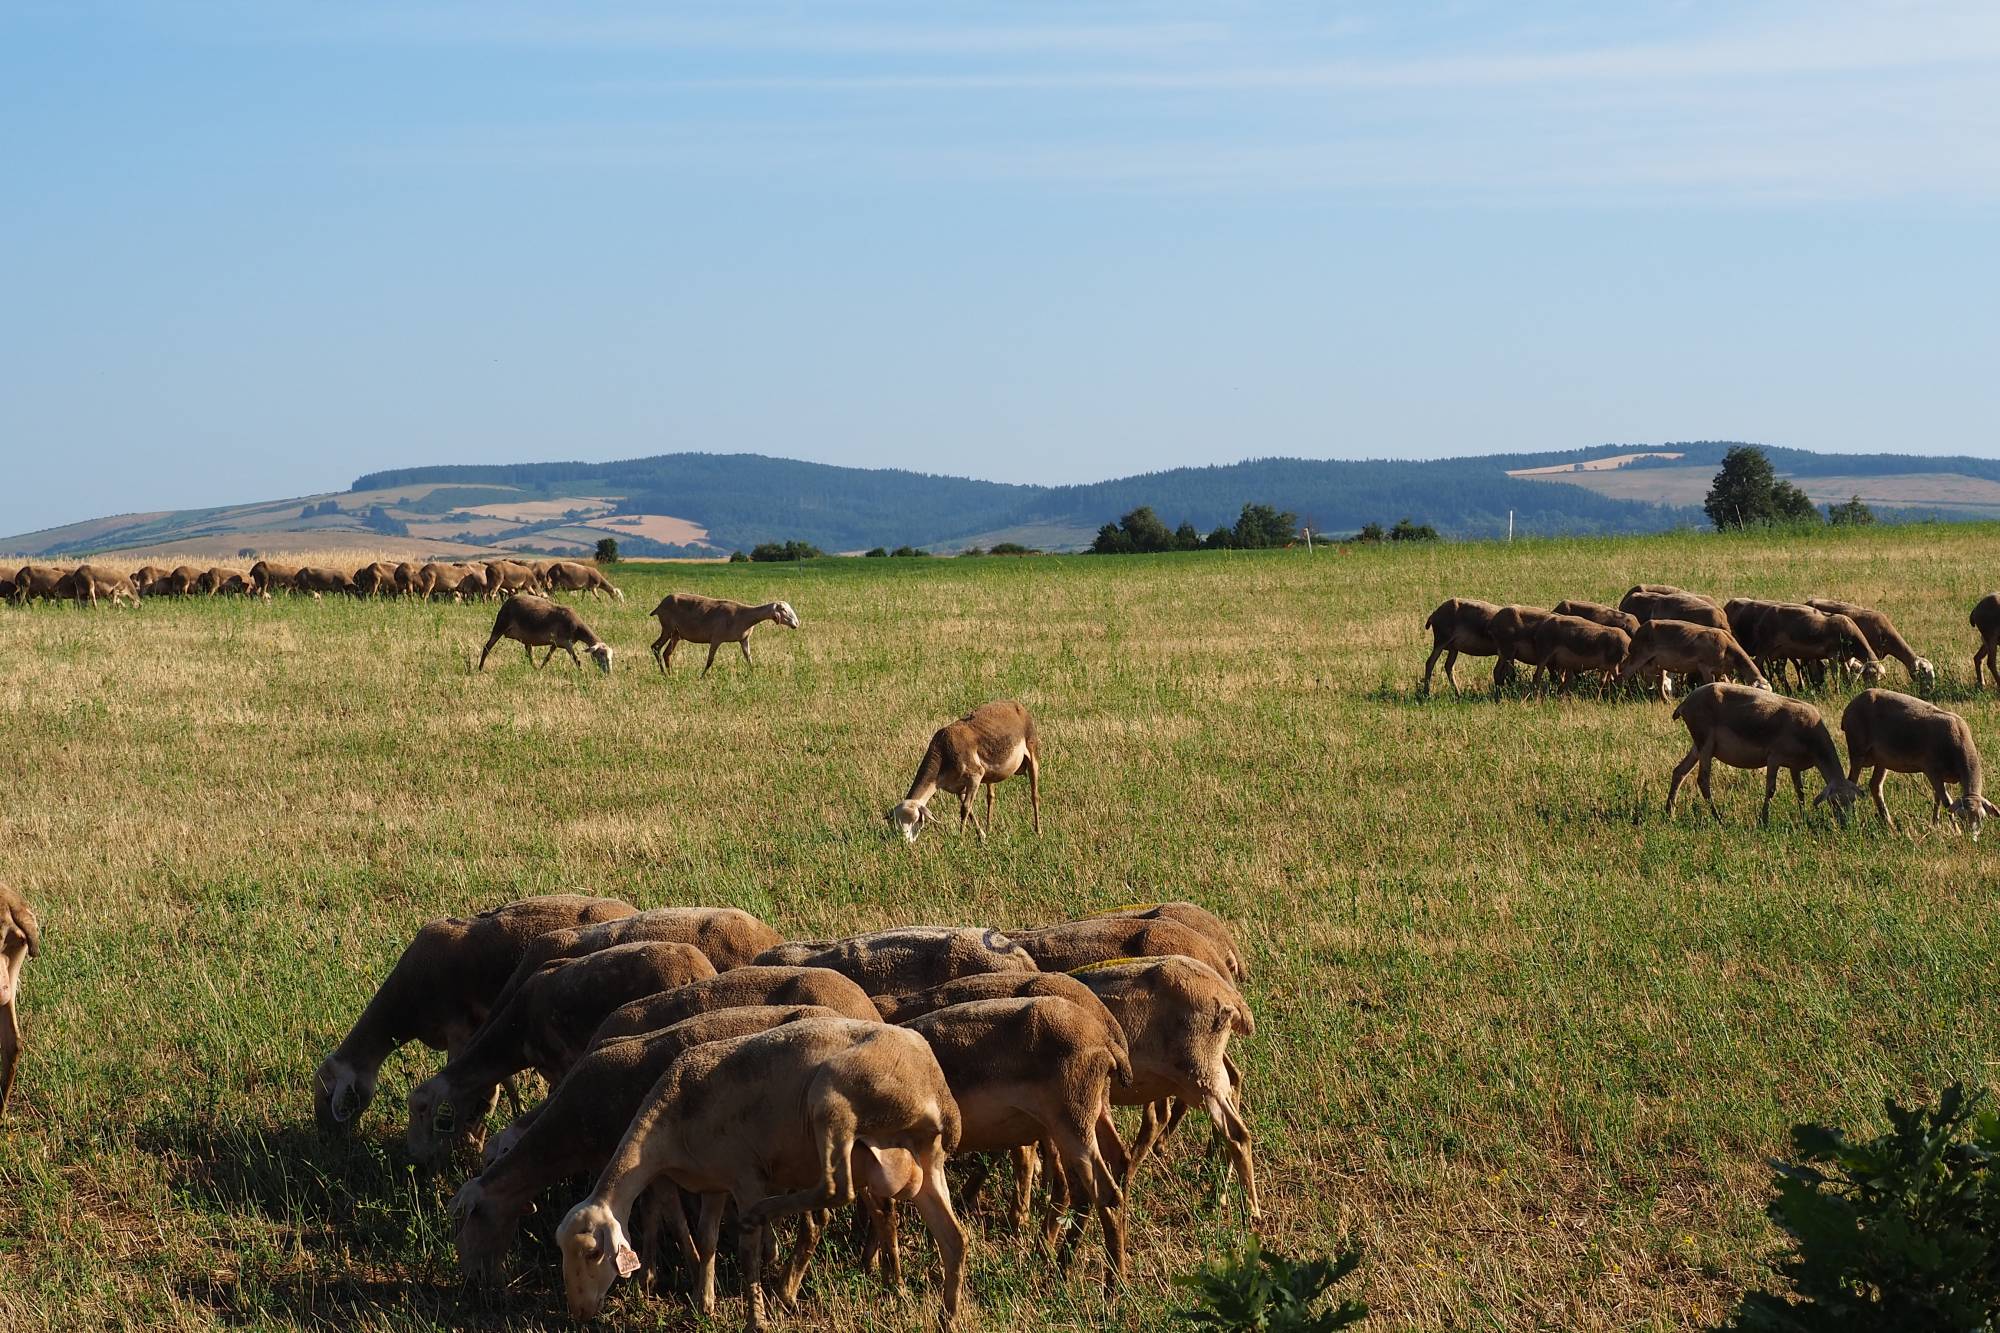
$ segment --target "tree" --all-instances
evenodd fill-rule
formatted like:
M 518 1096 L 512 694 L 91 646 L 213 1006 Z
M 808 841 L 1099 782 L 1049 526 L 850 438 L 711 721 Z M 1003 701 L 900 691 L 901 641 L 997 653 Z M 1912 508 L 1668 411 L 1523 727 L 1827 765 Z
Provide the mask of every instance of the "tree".
M 1372 544 L 1384 542 L 1386 538 L 1386 534 L 1380 523 L 1371 522 L 1364 525 L 1353 540 L 1357 543 L 1364 544 Z
M 1828 507 L 1828 522 L 1836 526 L 1860 526 L 1875 523 L 1875 517 L 1870 508 L 1857 494 L 1851 496 L 1850 501 Z
M 775 562 L 796 561 L 821 557 L 825 552 L 809 543 L 797 540 L 789 540 L 782 543 L 763 543 L 754 547 L 749 556 L 750 560 L 756 562 Z
M 600 565 L 606 565 L 616 563 L 619 558 L 619 550 L 617 540 L 608 536 L 601 539 L 596 543 L 594 557 L 595 562 Z
M 1439 540 L 1439 534 L 1433 526 L 1428 524 L 1417 525 L 1407 516 L 1402 518 L 1389 530 L 1388 539 L 1393 542 L 1434 542 Z
M 1818 521 L 1818 511 L 1807 496 L 1794 484 L 1778 479 L 1766 453 L 1754 446 L 1743 445 L 1730 448 L 1713 482 L 1703 508 L 1716 530 L 1726 530 L 1761 524 Z
M 1200 549 L 1203 538 L 1191 522 L 1183 521 L 1175 531 L 1174 536 L 1175 549 L 1184 551 Z
M 1040 550 L 1016 542 L 1001 542 L 995 544 L 987 553 L 996 556 L 1020 556 L 1040 554 Z
M 1281 513 L 1270 505 L 1245 503 L 1234 528 L 1235 543 L 1246 550 L 1287 546 L 1293 539 L 1298 527 L 1297 515 L 1287 512 Z
M 1093 553 L 1108 554 L 1151 553 L 1174 549 L 1174 536 L 1150 506 L 1141 506 L 1123 515 L 1115 524 L 1107 523 L 1101 527 L 1091 549 Z
M 931 552 L 925 549 L 904 545 L 897 548 L 889 554 L 897 558 L 924 557 L 930 556 Z
M 740 549 L 732 552 L 728 559 L 728 563 L 748 563 L 750 557 Z
M 885 558 L 890 554 L 885 548 L 877 546 L 864 552 L 864 558 Z
M 1234 549 L 1236 543 L 1234 530 L 1227 526 L 1218 526 L 1209 533 L 1203 544 L 1206 549 Z

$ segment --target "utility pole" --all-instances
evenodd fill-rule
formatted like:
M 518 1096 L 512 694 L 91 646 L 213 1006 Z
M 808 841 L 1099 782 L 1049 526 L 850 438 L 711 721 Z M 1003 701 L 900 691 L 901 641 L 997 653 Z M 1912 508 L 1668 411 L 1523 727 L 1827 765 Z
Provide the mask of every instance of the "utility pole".
M 1510 508 L 1508 516 L 1508 542 L 1511 543 L 1514 538 L 1514 521 L 1515 511 Z

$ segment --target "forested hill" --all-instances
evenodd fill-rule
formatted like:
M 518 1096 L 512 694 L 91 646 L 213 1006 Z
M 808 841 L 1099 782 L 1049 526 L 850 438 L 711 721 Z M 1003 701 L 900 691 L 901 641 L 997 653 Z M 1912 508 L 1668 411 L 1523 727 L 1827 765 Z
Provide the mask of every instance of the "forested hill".
M 856 469 L 752 455 L 676 454 L 616 462 L 424 467 L 373 473 L 355 480 L 354 492 L 430 484 L 457 488 L 504 487 L 530 495 L 618 495 L 623 512 L 675 514 L 700 523 L 725 547 L 794 536 L 829 549 L 948 543 L 1012 529 L 1091 529 L 1138 505 L 1150 505 L 1172 524 L 1187 520 L 1204 530 L 1231 521 L 1246 502 L 1269 503 L 1298 514 L 1317 529 L 1335 532 L 1408 516 L 1460 537 L 1503 535 L 1511 508 L 1519 531 L 1546 533 L 1649 531 L 1700 520 L 1698 511 L 1609 498 L 1582 489 L 1509 478 L 1499 459 L 1475 458 L 1420 462 L 1263 459 L 1227 465 L 1178 469 L 1079 486 L 1045 487 L 1003 484 L 896 470 Z

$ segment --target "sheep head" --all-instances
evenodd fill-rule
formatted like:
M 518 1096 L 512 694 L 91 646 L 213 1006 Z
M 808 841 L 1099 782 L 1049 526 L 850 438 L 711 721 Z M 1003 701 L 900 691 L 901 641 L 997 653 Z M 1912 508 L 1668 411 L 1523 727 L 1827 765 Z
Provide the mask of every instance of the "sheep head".
M 340 1057 L 329 1055 L 316 1072 L 314 1082 L 315 1116 L 317 1123 L 324 1132 L 339 1134 L 351 1132 L 354 1122 L 372 1101 L 375 1091 L 375 1077 L 373 1071 L 362 1072 Z
M 483 1284 L 497 1283 L 512 1234 L 515 1218 L 502 1215 L 505 1210 L 494 1200 L 488 1198 L 479 1178 L 475 1177 L 466 1183 L 450 1202 L 449 1209 L 454 1225 L 454 1244 L 458 1253 L 461 1270 L 468 1278 Z
M 440 1075 L 429 1078 L 412 1089 L 408 1099 L 407 1147 L 411 1157 L 418 1161 L 429 1161 L 460 1130 L 448 1083 Z
M 922 826 L 936 822 L 936 818 L 922 802 L 906 800 L 893 807 L 887 814 L 887 823 L 901 835 L 905 842 L 914 843 Z
M 613 650 L 608 644 L 600 642 L 587 649 L 589 654 L 603 673 L 609 675 L 612 669 Z
M 1984 796 L 1967 793 L 1949 806 L 1950 812 L 1962 828 L 1966 830 L 1972 840 L 1976 842 L 1980 836 L 1982 818 L 1988 815 L 2000 815 L 2000 808 Z
M 788 602 L 780 601 L 774 604 L 774 620 L 785 627 L 796 630 L 800 624 L 798 615 Z
M 518 1124 L 509 1124 L 496 1135 L 492 1136 L 483 1147 L 481 1153 L 481 1162 L 482 1168 L 491 1166 L 512 1149 L 525 1132 Z
M 619 1276 L 628 1276 L 639 1269 L 641 1263 L 628 1241 L 622 1226 L 606 1204 L 588 1200 L 572 1209 L 559 1227 L 556 1240 L 562 1254 L 566 1300 L 572 1318 L 582 1323 L 597 1318 L 613 1283 Z
M 1912 672 L 1913 678 L 1922 689 L 1929 690 L 1935 687 L 1937 676 L 1935 665 L 1928 658 L 1918 657 L 1913 661 Z
M 1827 804 L 1841 824 L 1846 824 L 1848 807 L 1863 797 L 1864 791 L 1859 785 L 1843 778 L 1828 781 L 1821 793 L 1814 798 L 1813 805 Z

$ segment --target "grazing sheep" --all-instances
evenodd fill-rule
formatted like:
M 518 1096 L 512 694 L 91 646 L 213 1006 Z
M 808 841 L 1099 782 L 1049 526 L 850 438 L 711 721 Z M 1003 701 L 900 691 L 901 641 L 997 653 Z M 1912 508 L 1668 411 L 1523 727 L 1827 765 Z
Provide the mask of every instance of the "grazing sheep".
M 1847 806 L 1860 796 L 1862 790 L 1844 775 L 1836 746 L 1818 710 L 1806 703 L 1752 687 L 1714 682 L 1693 690 L 1674 712 L 1673 719 L 1683 721 L 1691 736 L 1691 749 L 1673 771 L 1665 809 L 1670 818 L 1676 793 L 1690 771 L 1698 767 L 1697 784 L 1715 819 L 1721 820 L 1710 790 L 1711 763 L 1717 759 L 1733 767 L 1766 770 L 1767 783 L 1759 821 L 1767 823 L 1780 769 L 1789 770 L 1802 808 L 1805 800 L 1801 772 L 1809 767 L 1818 770 L 1826 785 L 1812 804 L 1827 803 L 1843 824 Z
M 1175 902 L 1136 904 L 1090 914 L 1086 919 L 1125 918 L 1148 920 L 1171 920 L 1202 933 L 1226 958 L 1228 965 L 1226 975 L 1239 982 L 1248 978 L 1248 969 L 1229 927 L 1217 916 L 1193 902 Z
M 261 559 L 251 566 L 250 577 L 254 589 L 261 594 L 268 594 L 274 590 L 295 590 L 299 567 L 274 563 Z
M 660 623 L 660 633 L 650 649 L 663 675 L 668 670 L 672 653 L 681 641 L 708 645 L 709 650 L 702 676 L 712 668 L 718 648 L 727 642 L 737 642 L 746 663 L 751 663 L 747 638 L 756 627 L 767 620 L 796 631 L 800 620 L 789 603 L 778 601 L 753 606 L 722 599 L 679 593 L 666 595 L 650 613 Z
M 884 1021 L 905 1025 L 914 1018 L 948 1006 L 990 999 L 1015 999 L 1051 997 L 1067 1000 L 1095 1012 L 1117 1030 L 1111 1039 L 1128 1065 L 1129 1051 L 1121 1029 L 1093 991 L 1067 972 L 1036 972 L 1002 972 L 971 974 L 912 992 L 874 997 L 874 1003 Z
M 943 1160 L 960 1142 L 959 1111 L 929 1043 L 907 1029 L 840 1019 L 814 1019 L 688 1049 L 669 1067 L 636 1115 L 589 1196 L 572 1208 L 557 1230 L 571 1317 L 586 1321 L 598 1315 L 613 1280 L 636 1270 L 640 1262 L 626 1239 L 625 1220 L 639 1194 L 660 1178 L 704 1197 L 697 1252 L 713 1256 L 724 1200 L 734 1198 L 739 1218 L 739 1249 L 750 1330 L 764 1329 L 762 1278 L 766 1228 L 774 1219 L 800 1211 L 842 1206 L 855 1200 L 858 1185 L 886 1190 L 899 1183 L 877 1178 L 882 1151 L 896 1148 L 912 1155 L 920 1173 L 913 1200 L 939 1249 L 944 1269 L 942 1322 L 955 1319 L 961 1295 L 965 1238 L 951 1207 Z
M 314 1078 L 315 1117 L 322 1130 L 335 1134 L 348 1131 L 373 1099 L 378 1068 L 397 1047 L 413 1040 L 452 1056 L 478 1031 L 529 942 L 541 934 L 633 914 L 634 907 L 617 899 L 574 895 L 555 895 L 517 901 L 470 918 L 433 919 L 418 931 L 343 1040 L 323 1061 Z
M 1559 616 L 1572 616 L 1624 631 L 1628 636 L 1637 633 L 1641 623 L 1637 617 L 1615 608 L 1588 601 L 1567 599 L 1557 603 L 1552 609 L 1552 613 Z
M 1128 1150 L 1127 1188 L 1164 1127 L 1164 1106 L 1173 1099 L 1203 1108 L 1223 1140 L 1245 1194 L 1250 1219 L 1261 1219 L 1250 1132 L 1237 1107 L 1238 1087 L 1227 1049 L 1231 1035 L 1254 1036 L 1255 1022 L 1249 1005 L 1223 975 L 1198 960 L 1182 957 L 1097 962 L 1072 974 L 1096 993 L 1116 1018 L 1128 1038 L 1133 1078 L 1131 1086 L 1110 1088 L 1112 1103 L 1147 1107 L 1140 1133 Z
M 706 957 L 692 945 L 661 941 L 642 941 L 609 947 L 579 957 L 554 959 L 523 981 L 444 1068 L 411 1091 L 408 1100 L 408 1149 L 413 1160 L 428 1161 L 460 1133 L 476 1128 L 504 1080 L 525 1069 L 535 1069 L 552 1085 L 589 1048 L 593 1034 L 610 1012 L 635 999 L 666 992 L 716 973 Z
M 601 571 L 590 565 L 578 562 L 557 560 L 537 569 L 545 587 L 550 591 L 588 591 L 600 599 L 607 592 L 620 602 L 624 600 L 624 593 L 612 584 Z
M 1536 668 L 1534 683 L 1544 690 L 1549 680 L 1558 678 L 1566 686 L 1576 675 L 1591 673 L 1610 674 L 1625 660 L 1630 648 L 1630 637 L 1625 630 L 1579 617 L 1553 613 L 1535 623 L 1529 642 Z
M 1501 608 L 1492 603 L 1470 598 L 1450 598 L 1439 604 L 1423 624 L 1433 635 L 1433 648 L 1425 666 L 1419 697 L 1427 697 L 1430 692 L 1432 673 L 1440 656 L 1444 657 L 1444 675 L 1456 696 L 1460 693 L 1453 670 L 1459 656 L 1498 656 L 1500 652 L 1491 632 L 1491 619 Z M 1511 674 L 1511 664 L 1503 660 L 1496 667 L 1496 689 L 1501 685 L 1500 672 L 1503 665 Z
M 565 650 L 577 667 L 581 664 L 574 645 L 580 641 L 604 674 L 611 672 L 613 650 L 590 630 L 573 610 L 538 596 L 520 595 L 509 599 L 501 605 L 490 636 L 480 656 L 479 669 L 483 668 L 492 648 L 503 638 L 520 642 L 531 665 L 545 666 L 557 648 Z M 548 650 L 538 665 L 531 654 L 533 646 L 546 646 Z
M 13 577 L 14 591 L 10 600 L 23 605 L 34 600 L 56 600 L 62 595 L 59 590 L 67 571 L 54 567 L 29 564 L 18 569 Z
M 1642 624 L 1664 619 L 1677 620 L 1728 630 L 1729 623 L 1724 611 L 1710 599 L 1701 595 L 1677 591 L 1646 591 L 1647 585 L 1638 585 L 1622 599 L 1618 609 L 1638 619 Z
M 1822 598 L 1812 598 L 1806 604 L 1825 614 L 1846 616 L 1856 624 L 1876 657 L 1895 660 L 1903 665 L 1912 683 L 1920 688 L 1929 689 L 1936 685 L 1936 671 L 1933 663 L 1917 655 L 1884 613 L 1858 604 Z
M 592 1035 L 591 1044 L 660 1030 L 702 1013 L 738 1007 L 814 1005 L 861 1021 L 879 1021 L 881 1015 L 874 1001 L 854 980 L 829 968 L 754 964 L 728 970 L 668 992 L 629 1002 L 607 1016 Z
M 310 566 L 299 569 L 293 578 L 291 586 L 297 591 L 310 593 L 316 596 L 327 593 L 357 594 L 355 580 L 348 574 L 332 568 Z
M 1033 957 L 1010 937 L 990 928 L 917 926 L 895 928 L 829 941 L 792 942 L 767 951 L 755 960 L 760 965 L 830 968 L 850 978 L 872 996 L 924 989 L 962 976 L 988 972 L 1032 972 L 1038 970 Z
M 488 597 L 503 597 L 520 593 L 535 593 L 542 591 L 542 581 L 533 568 L 521 563 L 504 559 L 486 561 L 486 589 Z
M 17 585 L 11 577 L 0 577 L 0 602 L 11 603 L 15 601 L 15 595 L 17 591 Z
M 993 786 L 1025 770 L 1029 778 L 1033 829 L 1039 835 L 1039 739 L 1036 725 L 1025 707 L 1015 701 L 996 701 L 979 707 L 935 732 L 904 800 L 889 811 L 886 820 L 907 842 L 914 842 L 923 824 L 937 821 L 926 807 L 939 789 L 959 796 L 961 834 L 968 820 L 983 842 L 992 823 Z M 973 815 L 973 798 L 983 785 L 986 791 L 986 826 Z
M 419 576 L 422 566 L 415 562 L 405 561 L 397 564 L 394 569 L 394 579 L 396 591 L 401 595 L 407 596 L 417 592 Z
M 1947 809 L 1976 842 L 1983 817 L 2000 811 L 1984 794 L 1981 761 L 1970 727 L 1963 717 L 1908 695 L 1871 688 L 1857 695 L 1848 705 L 1840 723 L 1849 749 L 1849 781 L 1857 781 L 1864 767 L 1873 767 L 1869 790 L 1881 818 L 1895 827 L 1882 793 L 1887 772 L 1922 773 L 1931 784 L 1934 796 L 1933 823 Z M 1961 784 L 1962 794 L 1958 801 L 1948 800 L 1947 784 Z
M 758 954 L 782 942 L 776 931 L 750 914 L 733 908 L 670 907 L 647 910 L 584 927 L 549 932 L 530 941 L 513 973 L 492 1006 L 496 1010 L 503 1008 L 516 990 L 546 964 L 559 959 L 573 959 L 619 945 L 650 941 L 683 943 L 699 949 L 717 972 L 746 964 Z
M 38 917 L 17 892 L 0 882 L 0 1116 L 4 1116 L 15 1078 L 21 1045 L 17 1009 L 22 969 L 29 958 L 39 957 L 40 935 Z
M 1802 675 L 1811 669 L 1815 681 L 1820 680 L 1826 663 L 1840 664 L 1856 658 L 1862 662 L 1861 676 L 1867 682 L 1879 680 L 1883 667 L 1857 624 L 1846 615 L 1828 615 L 1806 605 L 1787 605 L 1775 606 L 1761 616 L 1756 625 L 1757 646 L 1744 645 L 1754 655 L 1775 663 L 1792 662 L 1798 664 Z
M 1663 672 L 1661 694 L 1665 698 L 1667 676 L 1683 676 L 1706 683 L 1731 676 L 1747 685 L 1769 690 L 1769 682 L 1729 631 L 1675 620 L 1656 620 L 1643 625 L 1632 638 L 1629 652 L 1616 677 L 1618 683 L 1649 672 Z
M 1509 604 L 1498 609 L 1489 622 L 1489 631 L 1497 649 L 1498 661 L 1494 675 L 1494 694 L 1496 699 L 1505 681 L 1514 679 L 1516 663 L 1534 664 L 1533 632 L 1536 626 L 1551 613 L 1542 609 Z
M 78 602 L 95 606 L 100 601 L 107 601 L 115 605 L 121 602 L 128 602 L 136 606 L 140 600 L 138 590 L 129 578 L 84 563 L 65 575 L 58 588 L 58 595 Z
M 1097 917 L 1032 929 L 1010 931 L 1007 937 L 1027 952 L 1044 972 L 1068 972 L 1092 963 L 1115 959 L 1180 955 L 1194 958 L 1228 976 L 1230 952 L 1217 946 L 1206 934 L 1173 920 L 1124 917 Z
M 697 1015 L 665 1029 L 598 1043 L 573 1065 L 539 1106 L 525 1113 L 488 1144 L 485 1167 L 457 1193 L 450 1205 L 460 1266 L 470 1278 L 493 1283 L 521 1220 L 541 1193 L 572 1175 L 600 1173 L 651 1088 L 684 1050 L 700 1044 L 747 1035 L 808 1018 L 839 1018 L 837 1011 L 808 1005 L 739 1007 Z
M 929 1042 L 958 1106 L 962 1128 L 957 1152 L 1006 1152 L 1050 1142 L 1062 1171 L 1073 1216 L 1095 1205 L 1107 1257 L 1106 1285 L 1118 1282 L 1126 1271 L 1119 1175 L 1126 1163 L 1109 1110 L 1110 1079 L 1116 1069 L 1128 1085 L 1132 1080 L 1124 1036 L 1101 1002 L 1087 1007 L 1054 996 L 973 1000 L 939 1008 L 903 1023 Z M 1082 1229 L 1072 1231 L 1062 1250 L 1067 1259 Z M 1111 1148 L 1120 1171 L 1113 1170 L 1100 1145 Z
M 250 578 L 244 572 L 218 567 L 212 567 L 203 573 L 198 584 L 198 591 L 208 596 L 251 596 L 254 591 Z
M 129 577 L 142 596 L 155 596 L 154 585 L 168 576 L 169 571 L 160 567 L 148 564 L 131 571 Z
M 399 591 L 396 578 L 396 567 L 386 562 L 376 561 L 363 566 L 356 570 L 352 578 L 357 594 L 368 597 L 380 597 L 392 595 Z
M 2000 646 L 2000 593 L 1989 593 L 1980 599 L 1970 614 L 1969 623 L 1981 635 L 1981 645 L 1974 655 L 1975 688 L 1983 688 L 1984 680 L 1983 669 L 1991 669 L 1996 687 L 2000 689 L 2000 660 L 1996 660 L 1996 646 Z

